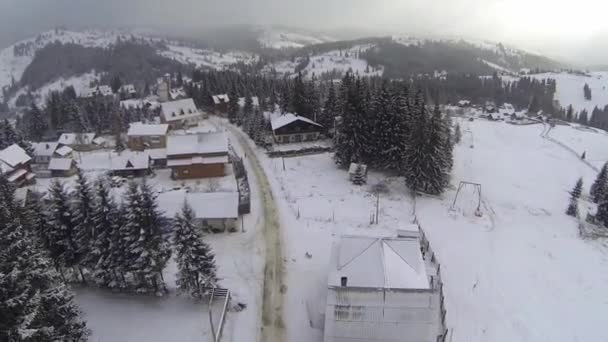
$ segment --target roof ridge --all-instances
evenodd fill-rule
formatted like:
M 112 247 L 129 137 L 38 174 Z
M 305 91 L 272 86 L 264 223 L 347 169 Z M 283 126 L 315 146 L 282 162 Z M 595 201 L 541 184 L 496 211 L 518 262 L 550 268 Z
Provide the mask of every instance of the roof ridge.
M 419 273 L 405 258 L 392 247 L 388 241 L 383 241 L 383 245 L 385 244 L 401 259 L 413 270 L 417 273 Z
M 338 270 L 340 270 L 349 265 L 352 261 L 360 256 L 365 252 L 375 243 L 381 239 L 379 238 L 374 238 L 373 240 L 368 246 L 361 250 L 361 252 L 352 257 L 349 261 L 345 263 L 341 266 L 339 264 Z M 339 259 L 339 254 L 338 257 Z

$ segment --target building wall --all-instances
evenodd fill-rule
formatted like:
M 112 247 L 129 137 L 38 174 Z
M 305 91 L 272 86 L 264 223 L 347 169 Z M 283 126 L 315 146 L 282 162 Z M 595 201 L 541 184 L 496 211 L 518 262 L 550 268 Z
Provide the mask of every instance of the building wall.
M 180 166 L 172 166 L 172 178 L 177 179 L 194 179 L 199 178 L 220 177 L 225 175 L 225 164 L 221 163 L 216 164 L 200 164 Z
M 51 170 L 51 177 L 70 177 L 76 174 L 77 172 L 77 168 L 75 167 L 73 167 L 69 170 Z
M 358 342 L 362 341 L 377 342 L 407 341 L 420 342 L 436 342 L 439 334 L 439 324 L 440 308 L 438 291 L 424 290 L 396 290 L 372 289 L 329 288 L 325 316 L 324 342 Z
M 273 133 L 275 142 L 280 143 L 292 143 L 308 141 L 313 141 L 318 140 L 320 133 L 318 132 L 310 132 L 306 133 L 282 134 L 278 135 Z
M 124 169 L 126 170 L 114 170 L 113 169 L 112 174 L 116 176 L 127 177 L 142 177 L 147 175 L 151 173 L 149 169 L 137 170 L 130 170 Z
M 237 219 L 233 218 L 225 218 L 221 219 L 197 219 L 200 225 L 203 229 L 216 231 L 220 232 L 227 231 L 232 231 L 236 229 L 236 223 Z
M 160 135 L 156 136 L 128 136 L 128 144 L 130 149 L 136 151 L 142 151 L 148 148 L 166 148 L 166 141 L 167 139 L 165 135 Z

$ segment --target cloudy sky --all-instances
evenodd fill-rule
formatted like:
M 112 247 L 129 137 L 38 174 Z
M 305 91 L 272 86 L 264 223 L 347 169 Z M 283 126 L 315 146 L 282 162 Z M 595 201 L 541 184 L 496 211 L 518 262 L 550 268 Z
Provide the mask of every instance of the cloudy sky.
M 56 26 L 79 28 L 92 26 L 113 27 L 154 27 L 179 31 L 201 30 L 208 26 L 238 24 L 287 25 L 322 31 L 341 29 L 355 29 L 372 34 L 400 33 L 428 37 L 457 37 L 487 39 L 512 44 L 530 50 L 583 63 L 608 64 L 608 20 L 603 19 L 608 12 L 608 2 L 599 0 L 355 0 L 111 0 L 0 0 L 0 46 L 4 46 L 13 41 Z

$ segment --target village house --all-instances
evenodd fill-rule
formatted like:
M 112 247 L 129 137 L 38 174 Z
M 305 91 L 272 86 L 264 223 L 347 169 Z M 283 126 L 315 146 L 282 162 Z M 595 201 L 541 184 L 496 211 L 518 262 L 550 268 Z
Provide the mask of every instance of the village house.
M 52 158 L 49 163 L 48 168 L 51 174 L 51 177 L 68 177 L 72 176 L 76 174 L 78 170 L 76 162 L 70 158 Z
M 219 115 L 226 114 L 228 113 L 229 105 L 229 96 L 226 94 L 220 94 L 216 95 L 213 95 L 212 98 L 214 105 L 214 110 L 215 114 Z
M 328 278 L 328 290 L 325 314 L 324 342 L 354 342 L 365 341 L 378 342 L 401 341 L 436 342 L 440 332 L 440 296 L 436 279 L 427 275 L 426 266 L 421 253 L 418 238 L 398 238 L 351 236 L 342 236 L 333 247 Z
M 42 142 L 38 143 L 32 143 L 33 153 L 33 164 L 48 164 L 52 158 L 64 158 L 71 157 L 73 151 L 70 147 L 61 145 L 57 142 Z
M 187 98 L 187 96 L 186 92 L 183 87 L 178 88 L 170 89 L 169 93 L 169 97 L 171 101 Z
M 127 85 L 122 85 L 119 90 L 120 95 L 121 93 L 121 98 L 125 99 L 129 99 L 136 98 L 137 96 L 137 92 L 135 86 L 132 84 L 125 84 Z
M 458 102 L 458 106 L 463 108 L 466 107 L 467 107 L 471 106 L 471 101 L 467 100 L 461 100 L 459 101 Z
M 196 107 L 194 101 L 190 98 L 184 99 L 175 101 L 165 102 L 161 104 L 161 111 L 160 115 L 161 123 L 168 124 L 170 129 L 180 129 L 197 125 L 201 118 L 201 112 Z
M 0 151 L 0 174 L 6 178 L 8 182 L 18 187 L 25 185 L 35 183 L 35 174 L 31 170 L 31 165 L 32 159 L 25 150 L 16 144 L 14 144 Z
M 163 208 L 168 216 L 171 217 L 180 212 L 185 201 L 191 206 L 195 214 L 195 224 L 205 230 L 217 232 L 233 231 L 237 229 L 236 225 L 238 218 L 238 192 L 188 193 L 176 192 L 169 195 L 159 197 L 159 206 Z
M 58 142 L 59 144 L 68 146 L 76 151 L 90 151 L 99 148 L 103 145 L 103 138 L 97 138 L 95 133 L 64 133 L 59 136 Z
M 98 85 L 100 86 L 87 88 L 81 92 L 80 97 L 86 98 L 90 98 L 96 96 L 108 97 L 114 95 L 112 90 L 109 86 L 105 85 Z
M 271 126 L 274 139 L 276 143 L 291 143 L 307 141 L 313 141 L 318 139 L 323 127 L 319 124 L 307 118 L 291 114 L 285 114 L 271 119 Z
M 111 173 L 113 176 L 132 177 L 142 177 L 151 174 L 150 162 L 150 158 L 148 154 L 143 152 L 137 152 L 123 151 L 120 155 L 114 154 L 111 157 Z
M 153 149 L 146 149 L 145 152 L 149 155 L 152 168 L 163 168 L 167 167 L 167 152 L 166 148 L 155 148 Z
M 224 133 L 203 133 L 199 134 L 172 136 L 168 136 L 167 147 L 167 166 L 172 169 L 172 179 L 186 179 L 216 177 L 220 177 L 225 175 L 225 166 L 229 162 L 228 153 L 228 139 Z
M 167 133 L 169 128 L 168 124 L 146 124 L 139 122 L 131 123 L 127 135 L 129 148 L 134 151 L 143 151 L 144 149 L 155 148 L 165 148 L 166 146 Z

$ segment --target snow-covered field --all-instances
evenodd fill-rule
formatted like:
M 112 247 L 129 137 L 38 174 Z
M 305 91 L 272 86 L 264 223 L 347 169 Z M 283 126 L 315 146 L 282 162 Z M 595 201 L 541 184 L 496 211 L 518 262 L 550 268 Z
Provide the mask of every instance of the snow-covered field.
M 244 52 L 232 52 L 222 53 L 215 51 L 198 49 L 184 46 L 172 45 L 167 45 L 167 50 L 160 51 L 160 54 L 164 56 L 175 60 L 183 64 L 193 64 L 199 67 L 207 67 L 219 70 L 221 70 L 233 64 L 241 62 L 245 64 L 251 64 L 257 61 L 258 57 L 256 55 Z
M 573 124 L 572 127 L 562 126 L 557 126 L 549 131 L 549 136 L 576 151 L 578 155 L 582 155 L 583 152 L 586 152 L 586 160 L 598 168 L 608 161 L 608 150 L 606 147 L 608 140 L 608 133 L 605 131 L 584 126 Z M 576 134 L 572 134 L 575 129 Z
M 565 108 L 572 104 L 575 111 L 579 112 L 586 108 L 590 115 L 595 106 L 602 108 L 608 104 L 608 72 L 592 72 L 589 77 L 567 73 L 548 73 L 532 75 L 530 76 L 539 79 L 555 79 L 557 84 L 555 99 L 559 101 L 560 105 Z M 587 101 L 584 97 L 583 88 L 586 82 L 592 90 L 592 99 Z
M 309 64 L 303 71 L 310 77 L 314 74 L 318 76 L 324 73 L 329 72 L 336 71 L 343 74 L 349 71 L 361 76 L 381 76 L 383 73 L 383 68 L 376 70 L 369 66 L 366 60 L 359 58 L 359 54 L 373 47 L 370 45 L 356 45 L 349 49 L 331 51 L 321 54 L 311 56 Z
M 416 213 L 442 266 L 448 325 L 453 334 L 452 341 L 603 341 L 608 339 L 603 323 L 608 307 L 606 292 L 608 285 L 608 243 L 604 241 L 585 241 L 578 237 L 576 220 L 564 215 L 569 191 L 579 177 L 583 177 L 587 191 L 596 173 L 567 150 L 541 137 L 542 125 L 516 126 L 504 123 L 478 120 L 471 122 L 462 120 L 463 141 L 455 148 L 455 164 L 451 188 L 438 198 L 418 197 Z M 289 341 L 322 341 L 322 332 L 318 325 L 325 298 L 328 263 L 331 244 L 340 234 L 351 233 L 370 235 L 393 234 L 402 225 L 412 221 L 413 204 L 401 178 L 371 172 L 367 186 L 354 186 L 348 181 L 346 172 L 335 167 L 330 154 L 326 154 L 285 159 L 285 171 L 280 160 L 266 158 L 260 149 L 259 157 L 264 163 L 281 211 L 286 276 L 285 319 Z M 478 199 L 469 187 L 461 192 L 454 210 L 450 209 L 459 181 L 482 183 L 481 218 L 474 215 Z M 376 197 L 369 187 L 381 181 L 391 190 L 381 195 L 379 225 L 369 225 L 370 216 L 375 210 Z M 608 135 L 602 139 L 581 141 L 581 146 L 590 151 L 608 145 Z M 562 127 L 564 136 L 578 136 L 581 132 L 573 128 Z
M 322 43 L 332 41 L 333 39 L 326 36 L 314 35 L 307 33 L 284 30 L 276 29 L 269 29 L 262 31 L 258 40 L 263 47 L 278 49 L 287 48 L 300 48 L 309 45 Z

